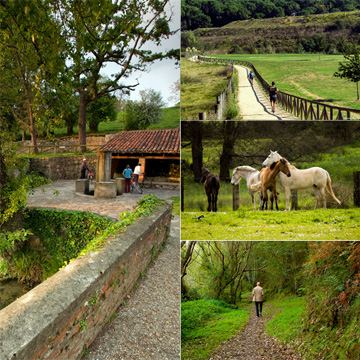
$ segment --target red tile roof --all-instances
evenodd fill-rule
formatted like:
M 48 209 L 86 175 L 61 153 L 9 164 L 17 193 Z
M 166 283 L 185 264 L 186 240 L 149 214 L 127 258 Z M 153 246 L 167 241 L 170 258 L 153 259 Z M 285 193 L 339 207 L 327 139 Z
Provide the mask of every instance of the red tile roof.
M 98 150 L 101 151 L 109 150 L 115 153 L 180 153 L 180 129 L 160 129 L 158 130 L 141 130 L 123 131 L 117 134 L 108 142 Z

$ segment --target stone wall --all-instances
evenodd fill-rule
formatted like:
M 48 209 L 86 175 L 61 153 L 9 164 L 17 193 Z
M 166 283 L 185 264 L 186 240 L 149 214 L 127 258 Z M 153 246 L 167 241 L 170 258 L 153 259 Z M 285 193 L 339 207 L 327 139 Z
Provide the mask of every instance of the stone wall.
M 38 145 L 41 146 L 62 145 L 78 145 L 79 143 L 79 138 L 77 137 L 73 137 L 71 138 L 55 139 L 54 141 L 46 140 L 37 140 Z M 86 140 L 87 145 L 103 145 L 107 142 L 106 137 L 107 136 L 88 136 L 87 135 Z M 20 141 L 21 146 L 31 146 L 31 140 Z
M 0 311 L 0 359 L 24 359 L 28 360 L 43 359 L 80 359 L 91 343 L 103 328 L 131 290 L 136 286 L 136 281 L 156 255 L 161 245 L 165 241 L 170 228 L 171 206 L 169 203 L 161 207 L 154 215 L 141 219 L 129 227 L 125 232 L 111 240 L 109 244 L 99 252 L 90 254 L 69 264 L 63 269 L 5 308 Z
M 52 180 L 63 179 L 67 179 L 71 180 L 80 178 L 80 170 L 81 166 L 84 156 L 64 156 L 60 157 L 58 156 L 56 157 L 30 158 L 30 170 L 41 173 L 47 177 Z M 92 172 L 96 172 L 97 159 L 96 154 L 91 156 L 86 156 L 88 169 L 89 168 Z

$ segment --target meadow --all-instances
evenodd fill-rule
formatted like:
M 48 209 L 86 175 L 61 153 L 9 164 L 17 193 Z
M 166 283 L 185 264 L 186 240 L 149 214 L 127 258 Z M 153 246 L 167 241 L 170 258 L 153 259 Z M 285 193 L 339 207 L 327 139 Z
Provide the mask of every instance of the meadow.
M 225 55 L 210 55 L 212 56 L 226 59 L 247 61 L 253 63 L 256 68 L 264 79 L 269 83 L 275 81 L 279 90 L 294 95 L 318 101 L 337 106 L 348 107 L 356 109 L 360 109 L 360 101 L 357 101 L 356 84 L 345 79 L 341 79 L 333 76 L 336 71 L 338 71 L 339 62 L 344 62 L 345 58 L 341 55 L 311 54 L 229 54 Z
M 182 58 L 181 61 L 181 120 L 189 120 L 198 119 L 201 112 L 209 112 L 214 111 L 214 107 L 216 103 L 216 97 L 223 91 L 227 84 L 228 80 L 227 75 L 232 71 L 230 66 L 207 64 L 200 64 L 192 62 Z

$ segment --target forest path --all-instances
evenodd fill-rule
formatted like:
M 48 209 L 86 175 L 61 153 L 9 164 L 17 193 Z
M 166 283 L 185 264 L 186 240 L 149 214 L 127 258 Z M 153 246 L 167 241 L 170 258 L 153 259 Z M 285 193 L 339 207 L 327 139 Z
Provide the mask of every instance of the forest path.
M 272 112 L 269 97 L 264 92 L 256 80 L 254 78 L 254 83 L 252 87 L 248 79 L 248 75 L 251 69 L 243 66 L 235 65 L 239 76 L 238 93 L 237 100 L 241 115 L 243 120 L 298 120 L 296 117 L 288 113 L 277 106 L 275 114 Z
M 210 356 L 208 360 L 237 360 L 300 360 L 303 358 L 294 351 L 290 346 L 284 346 L 279 344 L 276 339 L 271 337 L 266 334 L 265 325 L 274 315 L 274 309 L 269 302 L 265 302 L 263 308 L 263 317 L 259 318 L 256 317 L 255 306 L 253 304 L 250 314 L 250 318 L 248 324 L 238 334 L 228 341 L 220 345 Z

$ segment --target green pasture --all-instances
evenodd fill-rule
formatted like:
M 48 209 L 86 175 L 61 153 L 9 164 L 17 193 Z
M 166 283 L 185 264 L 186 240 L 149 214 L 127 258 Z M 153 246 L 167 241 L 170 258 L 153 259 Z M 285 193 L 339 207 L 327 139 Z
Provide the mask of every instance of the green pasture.
M 252 62 L 263 78 L 269 83 L 275 81 L 277 86 L 281 91 L 312 100 L 316 100 L 333 105 L 360 109 L 360 102 L 356 100 L 356 84 L 345 79 L 336 78 L 333 75 L 338 69 L 339 62 L 344 62 L 344 58 L 342 55 L 308 54 L 230 54 L 226 55 L 210 55 L 233 60 L 240 60 Z
M 360 237 L 360 209 L 331 209 L 303 210 L 286 212 L 284 211 L 246 211 L 241 209 L 233 211 L 213 213 L 207 212 L 183 212 L 181 216 L 181 236 L 182 240 L 358 240 Z M 201 215 L 205 215 L 202 220 L 195 219 Z
M 216 103 L 216 98 L 226 87 L 228 80 L 227 75 L 231 70 L 230 66 L 196 63 L 187 60 L 182 57 L 181 64 L 181 120 L 189 120 L 198 119 L 198 113 L 213 111 Z

